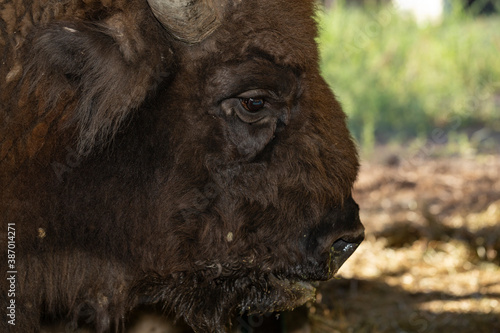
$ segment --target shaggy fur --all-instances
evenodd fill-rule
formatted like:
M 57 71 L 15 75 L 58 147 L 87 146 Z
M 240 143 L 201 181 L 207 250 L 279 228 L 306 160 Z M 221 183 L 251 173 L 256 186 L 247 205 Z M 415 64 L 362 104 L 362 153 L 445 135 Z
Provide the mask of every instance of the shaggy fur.
M 230 1 L 225 5 L 222 25 L 203 42 L 191 45 L 175 40 L 154 17 L 145 0 L 69 1 L 11 0 L 0 3 L 0 97 L 2 122 L 0 126 L 1 248 L 5 254 L 7 223 L 16 223 L 17 312 L 15 328 L 0 320 L 1 332 L 37 332 L 41 321 L 64 319 L 76 326 L 84 321 L 98 332 L 122 331 L 130 312 L 142 306 L 159 305 L 163 311 L 186 321 L 196 332 L 224 332 L 233 314 L 279 311 L 296 307 L 312 297 L 315 289 L 307 282 L 330 279 L 335 272 L 331 265 L 331 245 L 338 239 L 359 243 L 363 233 L 356 204 L 349 195 L 358 170 L 357 154 L 345 124 L 344 112 L 319 74 L 312 0 L 258 0 Z M 243 103 L 249 98 L 264 98 L 265 108 L 254 113 L 246 111 Z M 1 280 L 1 308 L 6 309 L 7 283 Z M 3 268 L 7 257 L 1 256 Z

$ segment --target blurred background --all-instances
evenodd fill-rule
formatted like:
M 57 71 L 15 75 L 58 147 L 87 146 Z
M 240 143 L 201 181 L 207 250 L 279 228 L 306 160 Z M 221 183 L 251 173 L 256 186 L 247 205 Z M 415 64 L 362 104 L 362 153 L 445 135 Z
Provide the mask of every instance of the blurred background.
M 319 42 L 322 60 L 320 69 L 349 116 L 349 126 L 359 146 L 362 164 L 354 195 L 361 208 L 361 218 L 366 227 L 366 240 L 341 269 L 337 279 L 322 285 L 315 304 L 309 304 L 308 314 L 311 332 L 500 332 L 500 33 L 500 1 L 440 0 L 346 1 L 321 1 Z

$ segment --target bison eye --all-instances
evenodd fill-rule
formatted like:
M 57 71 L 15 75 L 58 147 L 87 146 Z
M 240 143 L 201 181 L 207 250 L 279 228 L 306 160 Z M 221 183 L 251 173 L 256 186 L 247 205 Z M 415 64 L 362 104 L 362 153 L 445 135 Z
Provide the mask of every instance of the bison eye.
M 283 105 L 282 99 L 275 93 L 271 91 L 263 89 L 255 89 L 246 91 L 235 96 L 234 95 L 225 99 L 220 102 L 221 110 L 228 116 L 235 115 L 243 122 L 251 124 L 256 123 L 265 119 L 269 120 L 272 118 L 276 117 Z
M 265 103 L 264 99 L 260 98 L 240 98 L 240 102 L 244 109 L 248 111 L 249 112 L 254 113 L 259 111 L 264 108 Z

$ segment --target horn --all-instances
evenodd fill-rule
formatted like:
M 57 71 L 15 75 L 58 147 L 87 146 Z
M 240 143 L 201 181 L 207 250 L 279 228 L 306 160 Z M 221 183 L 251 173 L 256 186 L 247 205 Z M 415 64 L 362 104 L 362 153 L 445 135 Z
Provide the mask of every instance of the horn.
M 184 42 L 192 44 L 200 42 L 214 32 L 220 24 L 220 20 L 215 8 L 211 0 L 147 0 L 155 16 L 168 31 L 177 39 Z

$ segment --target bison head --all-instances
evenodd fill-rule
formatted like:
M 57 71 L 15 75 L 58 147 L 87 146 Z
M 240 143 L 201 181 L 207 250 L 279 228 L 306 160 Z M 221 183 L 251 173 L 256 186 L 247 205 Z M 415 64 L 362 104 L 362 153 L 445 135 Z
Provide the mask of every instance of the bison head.
M 284 311 L 302 304 L 314 296 L 313 282 L 330 279 L 363 239 L 363 229 L 358 216 L 358 207 L 350 195 L 358 167 L 357 154 L 345 123 L 345 114 L 319 73 L 313 0 L 177 1 L 148 1 L 149 7 L 140 0 L 118 9 L 109 7 L 75 12 L 49 22 L 26 38 L 34 60 L 27 60 L 22 81 L 30 83 L 10 105 L 12 110 L 29 110 L 36 103 L 39 115 L 55 124 L 46 130 L 43 143 L 26 160 L 37 158 L 39 162 L 18 178 L 28 182 L 34 171 L 45 176 L 24 200 L 38 201 L 36 213 L 51 222 L 39 222 L 45 236 L 37 251 L 56 253 L 78 252 L 89 266 L 106 259 L 113 262 L 112 268 L 79 270 L 86 281 L 101 273 L 119 281 L 114 285 L 94 281 L 86 296 L 107 295 L 108 304 L 126 302 L 125 311 L 144 304 L 160 304 L 199 331 L 223 331 L 232 314 Z M 76 162 L 62 170 L 58 163 L 75 145 L 77 137 Z M 12 183 L 11 200 L 20 194 L 21 181 Z M 124 296 L 105 290 L 119 284 Z
M 289 309 L 302 304 L 313 296 L 314 289 L 309 282 L 330 279 L 363 238 L 363 230 L 358 217 L 358 208 L 350 194 L 357 170 L 356 152 L 345 126 L 345 117 L 340 106 L 318 72 L 318 56 L 314 40 L 315 34 L 310 3 L 303 1 L 244 1 L 225 8 L 225 17 L 215 32 L 196 45 L 176 45 L 175 53 L 178 58 L 178 71 L 166 90 L 162 91 L 154 108 L 162 111 L 155 123 L 161 124 L 158 135 L 166 146 L 166 165 L 160 175 L 158 209 L 167 234 L 162 238 L 166 253 L 176 253 L 167 266 L 170 276 L 156 273 L 142 280 L 137 287 L 137 294 L 148 295 L 156 301 L 160 300 L 181 313 L 189 323 L 214 328 L 225 322 L 232 310 L 259 313 Z

